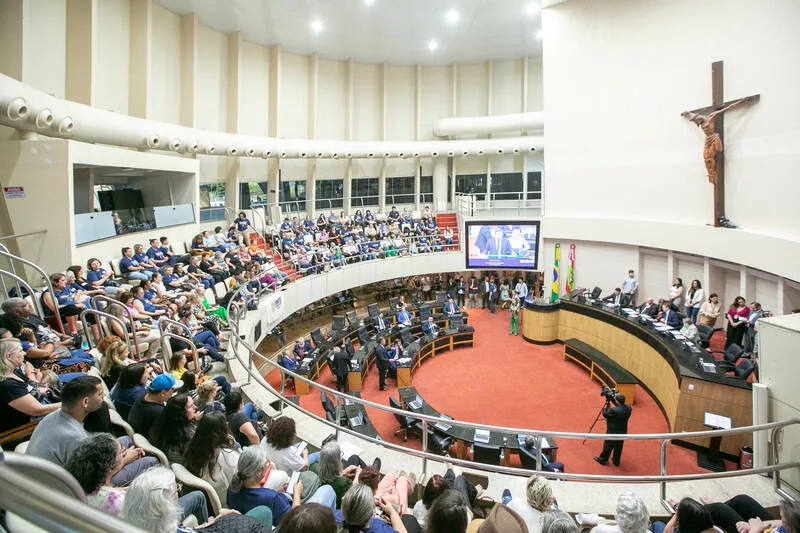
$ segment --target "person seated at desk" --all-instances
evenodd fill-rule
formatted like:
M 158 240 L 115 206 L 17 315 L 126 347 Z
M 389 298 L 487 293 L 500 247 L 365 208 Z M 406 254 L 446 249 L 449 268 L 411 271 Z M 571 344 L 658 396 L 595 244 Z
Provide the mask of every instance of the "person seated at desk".
M 686 337 L 690 342 L 697 343 L 699 339 L 699 335 L 697 327 L 692 323 L 692 319 L 689 317 L 683 318 L 683 326 L 680 330 L 680 333 Z
M 655 319 L 658 314 L 658 305 L 654 301 L 653 297 L 649 297 L 639 308 L 640 314 L 648 316 Z
M 658 319 L 662 322 L 676 329 L 680 324 L 680 319 L 678 315 L 677 311 L 672 310 L 671 306 L 669 302 L 662 303 L 662 310 L 661 317 Z
M 412 319 L 411 315 L 407 310 L 405 306 L 403 306 L 397 315 L 398 327 L 410 327 L 411 325 Z
M 284 350 L 280 357 L 280 364 L 286 369 L 291 371 L 295 371 L 297 367 L 298 362 L 295 358 L 291 357 L 288 350 Z M 302 361 L 302 359 L 299 360 Z
M 437 337 L 439 328 L 435 322 L 433 316 L 429 316 L 427 322 L 423 323 L 423 332 L 431 337 Z
M 444 306 L 444 313 L 448 316 L 456 316 L 461 314 L 461 311 L 458 305 L 455 303 L 454 298 L 450 297 L 447 302 Z
M 295 356 L 295 360 L 299 363 L 312 352 L 312 347 L 310 341 L 306 341 L 303 337 L 299 337 L 296 342 L 293 352 Z
M 383 312 L 380 312 L 375 320 L 375 327 L 377 335 L 382 335 L 386 333 L 388 329 L 392 327 L 390 319 L 388 322 L 384 317 Z
M 628 307 L 629 305 L 630 297 L 621 293 L 621 288 L 615 288 L 612 294 L 602 299 L 603 302 L 611 303 L 616 307 Z
M 560 462 L 551 461 L 550 456 L 552 450 L 543 448 L 542 453 L 542 471 L 559 472 L 565 472 L 564 463 Z M 531 455 L 535 457 L 537 453 L 536 445 L 536 439 L 532 436 L 527 436 L 525 439 L 524 446 L 525 450 Z
M 390 363 L 389 376 L 392 377 L 396 376 L 397 361 L 404 356 L 404 348 L 402 344 L 402 340 L 399 338 L 397 338 L 392 345 L 388 350 Z

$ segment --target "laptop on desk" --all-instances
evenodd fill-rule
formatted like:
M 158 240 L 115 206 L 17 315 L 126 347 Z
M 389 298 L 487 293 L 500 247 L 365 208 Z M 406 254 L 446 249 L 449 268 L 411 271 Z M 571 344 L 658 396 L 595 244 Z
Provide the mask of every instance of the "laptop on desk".
M 359 411 L 355 416 L 348 418 L 348 420 L 350 427 L 356 427 L 360 426 L 364 424 L 364 416 L 363 412 Z
M 416 410 L 421 409 L 423 405 L 423 401 L 421 397 L 417 395 L 415 400 L 412 401 L 408 404 L 412 409 Z
M 440 414 L 441 419 L 443 420 L 442 422 L 438 422 L 434 424 L 434 428 L 444 432 L 448 431 L 451 429 L 452 425 L 446 423 L 445 420 L 453 420 L 451 419 L 453 418 L 443 414 Z

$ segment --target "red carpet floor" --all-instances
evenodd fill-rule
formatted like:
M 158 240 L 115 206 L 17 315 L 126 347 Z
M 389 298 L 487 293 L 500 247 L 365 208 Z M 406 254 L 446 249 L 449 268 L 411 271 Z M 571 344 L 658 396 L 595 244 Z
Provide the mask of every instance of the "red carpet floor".
M 599 385 L 589 379 L 588 373 L 573 363 L 562 361 L 562 345 L 542 346 L 534 345 L 508 333 L 509 313 L 498 309 L 495 315 L 482 310 L 469 310 L 469 321 L 476 329 L 474 348 L 461 348 L 427 360 L 413 375 L 413 384 L 426 401 L 440 411 L 460 420 L 505 426 L 571 432 L 586 432 L 603 406 Z M 601 451 L 602 441 L 585 441 L 562 438 L 558 441 L 558 460 L 564 462 L 567 472 L 599 473 L 627 475 L 658 475 L 660 442 L 632 441 L 625 444 L 621 467 L 601 466 L 591 459 Z M 669 431 L 666 420 L 656 403 L 643 388 L 637 387 L 629 429 L 629 433 L 661 433 Z M 697 465 L 695 452 L 671 444 L 668 450 L 668 474 L 703 472 Z M 398 398 L 395 380 L 387 380 L 388 392 L 379 392 L 377 372 L 373 366 L 364 384 L 363 398 L 388 406 L 388 395 Z M 391 414 L 369 409 L 368 415 L 384 440 L 402 444 L 402 440 L 392 434 L 399 426 Z M 323 415 L 318 392 L 300 399 L 301 406 L 317 414 Z M 327 367 L 318 378 L 320 383 L 334 387 L 332 375 Z M 593 430 L 595 434 L 605 432 L 605 424 L 602 417 Z M 420 450 L 421 442 L 411 437 L 406 445 Z M 280 380 L 276 371 L 268 376 L 269 383 L 277 385 Z M 712 348 L 720 344 L 721 332 L 716 332 Z M 519 464 L 514 455 L 512 464 Z

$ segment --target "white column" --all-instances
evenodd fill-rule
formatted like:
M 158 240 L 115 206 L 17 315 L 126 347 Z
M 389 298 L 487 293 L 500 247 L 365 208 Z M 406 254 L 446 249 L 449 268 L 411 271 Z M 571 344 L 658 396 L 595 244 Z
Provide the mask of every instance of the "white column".
M 279 120 L 281 99 L 280 98 L 281 54 L 281 49 L 280 45 L 276 45 L 270 48 L 270 61 L 269 70 L 270 74 L 269 83 L 269 99 L 268 136 L 273 137 L 279 137 L 280 133 L 279 128 Z M 280 162 L 279 158 L 269 158 L 268 181 L 268 202 L 275 205 L 279 200 L 279 195 L 280 185 L 279 180 L 280 174 L 279 170 L 280 166 Z
M 91 106 L 93 102 L 95 79 L 97 16 L 97 0 L 67 0 L 66 67 L 66 99 Z
M 150 118 L 152 55 L 152 0 L 131 0 L 130 7 L 130 50 L 129 83 L 129 111 L 130 115 L 142 118 Z
M 196 14 L 192 13 L 181 16 L 181 125 L 194 128 L 196 121 L 196 108 L 198 59 L 198 32 L 199 22 Z M 235 203 L 231 204 L 228 199 L 231 192 L 226 186 L 226 205 L 235 210 L 238 206 L 238 198 L 234 198 Z M 234 194 L 238 197 L 238 189 Z
M 436 211 L 442 211 L 447 209 L 447 185 L 448 157 L 438 157 L 433 159 L 433 186 L 434 204 L 433 209 Z

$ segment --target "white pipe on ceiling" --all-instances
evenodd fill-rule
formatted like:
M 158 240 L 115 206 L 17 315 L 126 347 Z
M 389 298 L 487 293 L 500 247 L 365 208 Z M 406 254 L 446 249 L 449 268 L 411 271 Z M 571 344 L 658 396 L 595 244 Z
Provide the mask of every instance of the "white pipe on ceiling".
M 541 150 L 543 146 L 543 136 L 534 136 L 498 139 L 392 142 L 384 141 L 368 142 L 285 139 L 206 131 L 172 124 L 123 115 L 60 99 L 4 75 L 0 74 L 0 123 L 13 128 L 43 135 L 122 147 L 242 157 L 323 158 L 370 158 L 375 157 L 402 158 L 406 157 L 471 156 L 528 153 Z
M 544 126 L 544 112 L 529 112 L 512 114 L 472 117 L 454 117 L 439 119 L 434 124 L 433 133 L 440 137 L 453 137 L 463 135 L 482 135 L 486 134 L 542 130 Z

